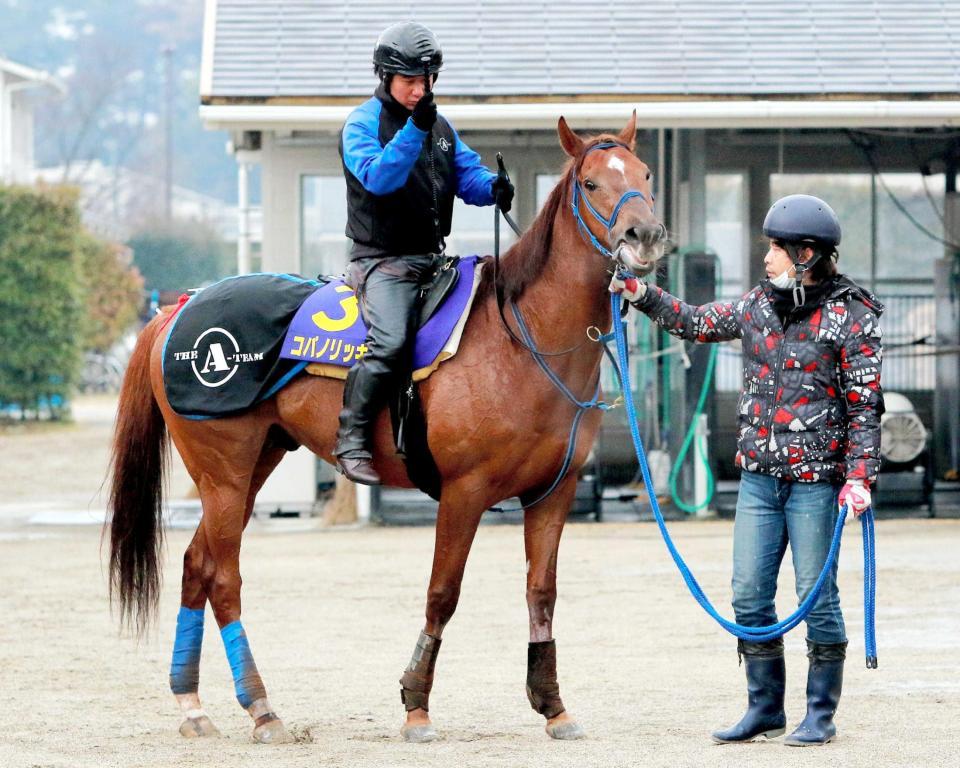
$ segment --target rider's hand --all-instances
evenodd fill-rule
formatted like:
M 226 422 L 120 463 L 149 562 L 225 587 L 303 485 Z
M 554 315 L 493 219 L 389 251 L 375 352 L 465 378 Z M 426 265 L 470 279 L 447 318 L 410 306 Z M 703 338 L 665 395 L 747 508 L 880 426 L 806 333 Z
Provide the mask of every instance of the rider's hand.
M 618 275 L 614 274 L 609 285 L 608 289 L 610 293 L 620 294 L 630 302 L 633 303 L 637 301 L 645 295 L 647 288 L 647 284 L 639 279 L 632 277 L 628 277 L 624 279 L 620 279 Z
M 865 480 L 857 479 L 851 479 L 846 482 L 841 491 L 839 497 L 839 505 L 842 509 L 844 505 L 858 517 L 871 506 L 871 493 L 868 485 Z
M 492 192 L 497 206 L 505 213 L 510 212 L 515 193 L 514 185 L 510 181 L 505 171 L 501 170 L 492 184 Z
M 423 131 L 427 132 L 431 130 L 437 119 L 437 107 L 434 101 L 434 93 L 430 90 L 418 101 L 413 110 L 411 118 L 416 127 Z

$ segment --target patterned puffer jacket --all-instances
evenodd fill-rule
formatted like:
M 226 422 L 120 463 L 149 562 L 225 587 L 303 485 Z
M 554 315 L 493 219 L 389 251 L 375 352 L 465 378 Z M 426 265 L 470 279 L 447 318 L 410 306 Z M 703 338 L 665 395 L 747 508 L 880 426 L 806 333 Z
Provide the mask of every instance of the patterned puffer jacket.
M 736 302 L 717 302 L 694 307 L 651 285 L 634 305 L 674 336 L 690 341 L 717 342 L 742 338 L 743 385 L 738 404 L 738 448 L 736 463 L 744 470 L 801 482 L 836 482 L 858 478 L 874 483 L 880 464 L 880 417 L 884 410 L 880 382 L 882 347 L 878 319 L 884 308 L 871 294 L 841 275 L 816 309 L 784 326 L 774 309 L 762 283 Z

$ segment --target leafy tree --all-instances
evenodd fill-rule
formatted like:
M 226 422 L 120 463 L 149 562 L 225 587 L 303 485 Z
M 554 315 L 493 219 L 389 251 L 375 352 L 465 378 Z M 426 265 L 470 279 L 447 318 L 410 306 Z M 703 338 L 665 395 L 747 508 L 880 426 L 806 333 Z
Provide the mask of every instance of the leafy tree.
M 147 225 L 130 239 L 128 245 L 133 251 L 135 264 L 145 280 L 145 287 L 149 290 L 168 290 L 181 291 L 198 287 L 235 273 L 235 250 L 207 226 L 196 222 L 175 221 L 169 224 L 161 222 Z
M 123 334 L 136 320 L 143 301 L 144 280 L 137 269 L 131 265 L 131 254 L 128 248 L 118 244 L 101 242 L 87 235 L 79 237 L 79 253 L 85 312 L 81 345 L 85 351 L 105 352 L 117 342 Z

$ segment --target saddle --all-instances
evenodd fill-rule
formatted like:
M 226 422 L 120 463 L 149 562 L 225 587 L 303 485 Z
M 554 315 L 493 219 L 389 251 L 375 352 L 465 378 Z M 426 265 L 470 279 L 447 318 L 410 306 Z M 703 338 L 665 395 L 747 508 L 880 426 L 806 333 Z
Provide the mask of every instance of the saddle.
M 460 278 L 458 267 L 460 260 L 460 256 L 444 256 L 430 280 L 421 290 L 421 306 L 418 317 L 418 329 L 424 327 L 455 288 Z

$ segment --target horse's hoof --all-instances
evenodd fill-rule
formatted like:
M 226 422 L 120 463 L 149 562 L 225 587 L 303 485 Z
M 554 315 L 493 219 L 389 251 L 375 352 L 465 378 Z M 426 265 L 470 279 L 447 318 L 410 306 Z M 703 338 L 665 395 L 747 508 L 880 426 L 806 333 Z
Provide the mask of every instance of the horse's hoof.
M 434 741 L 439 739 L 439 735 L 433 725 L 428 723 L 419 725 L 404 725 L 401 729 L 401 734 L 406 741 L 412 743 L 425 743 Z
M 280 719 L 274 719 L 255 727 L 253 734 L 253 738 L 254 742 L 264 744 L 279 744 L 293 741 L 292 737 L 288 732 Z
M 559 740 L 577 740 L 586 738 L 586 733 L 580 724 L 576 720 L 569 719 L 556 722 L 548 722 L 545 729 L 548 735 L 553 738 Z
M 220 732 L 212 722 L 205 714 L 199 717 L 193 718 L 189 717 L 184 719 L 179 728 L 179 732 L 183 737 L 187 738 L 220 737 Z

